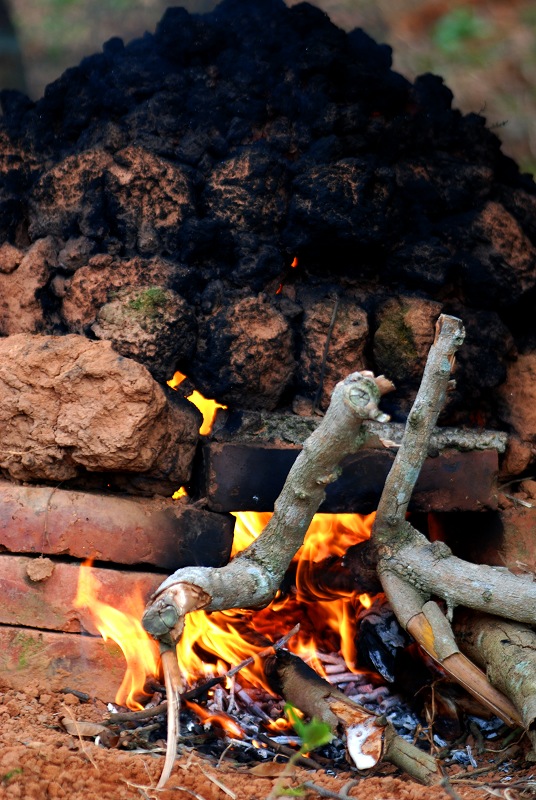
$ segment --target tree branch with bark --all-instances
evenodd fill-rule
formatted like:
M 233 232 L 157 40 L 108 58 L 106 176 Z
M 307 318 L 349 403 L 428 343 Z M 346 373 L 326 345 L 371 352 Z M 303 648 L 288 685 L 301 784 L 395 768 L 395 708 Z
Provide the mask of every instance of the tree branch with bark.
M 431 435 L 445 401 L 456 352 L 464 338 L 463 325 L 459 319 L 442 314 L 437 323 L 435 340 L 430 350 L 421 385 L 405 428 L 405 433 L 382 494 L 367 556 L 368 567 L 372 564 L 401 624 L 410 632 L 417 642 L 469 691 L 510 724 L 519 724 L 524 716 L 521 710 L 488 682 L 484 673 L 460 653 L 448 619 L 454 607 L 462 606 L 530 625 L 536 621 L 536 586 L 505 570 L 467 563 L 455 557 L 444 543 L 431 543 L 406 520 L 407 506 L 428 450 Z M 190 567 L 181 569 L 164 581 L 146 609 L 143 620 L 144 628 L 170 650 L 182 634 L 185 615 L 195 609 L 217 610 L 265 606 L 273 597 L 294 554 L 301 545 L 312 518 L 324 498 L 325 487 L 339 476 L 341 460 L 361 447 L 367 436 L 364 420 L 388 420 L 378 407 L 381 395 L 393 387 L 387 380 L 365 372 L 352 374 L 336 386 L 328 411 L 317 429 L 305 443 L 276 502 L 272 518 L 256 541 L 223 568 Z M 433 597 L 442 598 L 448 611 L 446 616 Z

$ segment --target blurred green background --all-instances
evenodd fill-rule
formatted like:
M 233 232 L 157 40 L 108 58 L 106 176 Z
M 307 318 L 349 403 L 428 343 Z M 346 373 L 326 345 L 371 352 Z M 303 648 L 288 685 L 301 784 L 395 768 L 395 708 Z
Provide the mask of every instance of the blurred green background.
M 427 70 L 442 76 L 455 95 L 454 105 L 463 111 L 482 113 L 504 143 L 503 150 L 517 160 L 524 171 L 536 173 L 536 134 L 533 121 L 536 113 L 536 3 L 532 0 L 315 0 L 314 4 L 324 9 L 336 24 L 346 29 L 360 26 L 376 39 L 390 44 L 394 51 L 394 67 L 410 79 Z M 84 56 L 98 51 L 105 40 L 118 35 L 127 41 L 153 29 L 169 4 L 182 5 L 190 11 L 202 13 L 216 6 L 215 0 L 184 0 L 175 4 L 164 0 L 0 0 L 0 87 L 5 88 L 22 88 L 34 99 L 40 97 L 46 85 Z M 291 5 L 300 0 L 287 0 Z

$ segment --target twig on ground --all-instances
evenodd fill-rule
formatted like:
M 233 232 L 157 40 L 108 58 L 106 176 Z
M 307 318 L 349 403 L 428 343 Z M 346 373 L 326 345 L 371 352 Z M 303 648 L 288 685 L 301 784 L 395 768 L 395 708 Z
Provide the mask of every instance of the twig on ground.
M 215 776 L 206 771 L 200 764 L 199 767 L 200 771 L 212 782 L 226 794 L 234 800 L 236 800 L 236 793 L 233 791 Z
M 84 755 L 87 759 L 97 771 L 99 771 L 99 767 L 94 759 L 88 749 L 86 749 L 86 745 L 79 731 L 77 733 L 81 749 Z M 71 710 L 68 706 L 63 706 L 66 712 L 70 717 L 72 721 L 76 728 L 78 728 L 78 722 L 75 718 Z
M 67 687 L 60 689 L 60 693 L 66 694 L 70 694 L 78 698 L 82 703 L 86 703 L 91 700 L 91 696 L 84 692 L 80 691 Z
M 290 747 L 273 741 L 270 737 L 262 733 L 258 733 L 255 738 L 268 746 L 274 753 L 283 755 L 290 758 L 296 755 L 296 750 L 294 750 Z M 322 765 L 309 756 L 301 756 L 296 760 L 296 764 L 312 770 L 318 770 L 322 769 Z
M 449 796 L 453 800 L 462 800 L 461 796 L 460 796 L 452 786 L 449 778 L 446 776 L 440 781 L 440 785 Z
M 332 800 L 348 800 L 348 795 L 344 793 L 338 793 L 325 788 L 314 783 L 315 782 L 305 781 L 301 785 L 305 788 L 315 792 L 321 797 L 328 798 L 332 798 Z
M 105 724 L 112 725 L 128 722 L 133 722 L 142 721 L 167 713 L 168 704 L 166 700 L 160 704 L 150 708 L 137 711 L 123 712 L 112 713 L 109 718 L 105 721 Z

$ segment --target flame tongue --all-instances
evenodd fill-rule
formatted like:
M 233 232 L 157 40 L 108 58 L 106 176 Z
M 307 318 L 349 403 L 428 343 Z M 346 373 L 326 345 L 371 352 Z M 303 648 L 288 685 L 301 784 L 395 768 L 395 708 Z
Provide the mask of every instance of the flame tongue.
M 130 598 L 122 598 L 120 604 L 123 608 L 116 608 L 98 599 L 101 585 L 91 566 L 91 561 L 81 565 L 77 593 L 74 602 L 74 608 L 87 608 L 90 612 L 95 625 L 104 640 L 110 639 L 116 642 L 124 654 L 127 666 L 123 681 L 116 694 L 116 702 L 133 710 L 137 710 L 143 707 L 137 699 L 148 694 L 143 690 L 147 679 L 150 675 L 158 679 L 159 671 L 158 644 L 150 638 L 143 628 L 140 621 L 145 605 L 140 593 Z
M 215 400 L 206 398 L 195 389 L 191 394 L 187 395 L 187 399 L 195 405 L 201 412 L 203 416 L 203 422 L 199 430 L 200 435 L 206 435 L 210 433 L 219 407 L 226 410 L 227 406 L 219 403 Z M 181 372 L 176 372 L 173 377 L 168 383 L 171 388 L 175 388 L 181 384 L 187 377 Z
M 203 611 L 195 611 L 187 615 L 184 632 L 177 649 L 179 663 L 184 673 L 193 681 L 225 673 L 229 668 L 256 654 L 299 622 L 301 631 L 290 640 L 290 649 L 312 664 L 319 673 L 324 675 L 323 665 L 316 658 L 317 652 L 341 651 L 349 670 L 356 672 L 354 639 L 356 614 L 359 604 L 370 602 L 366 595 L 317 588 L 314 579 L 314 564 L 329 556 L 342 556 L 349 546 L 369 538 L 374 516 L 344 515 L 316 515 L 294 563 L 296 576 L 295 587 L 278 593 L 270 606 L 259 611 L 230 610 L 210 614 Z M 130 600 L 122 598 L 115 608 L 99 600 L 100 583 L 89 565 L 82 565 L 75 607 L 87 607 L 104 639 L 113 639 L 123 651 L 128 668 L 115 701 L 135 710 L 141 707 L 138 699 L 144 695 L 144 686 L 148 676 L 157 676 L 159 672 L 158 646 L 143 629 L 140 621 L 144 610 L 144 601 L 140 595 Z M 236 515 L 234 555 L 253 541 L 263 529 L 272 514 L 247 512 Z M 242 678 L 271 692 L 259 658 L 241 671 Z
M 203 679 L 211 675 L 224 673 L 232 664 L 236 664 L 265 648 L 267 641 L 273 641 L 300 621 L 301 632 L 290 640 L 291 650 L 311 663 L 320 674 L 324 674 L 323 665 L 315 658 L 318 651 L 341 651 L 349 669 L 355 672 L 355 621 L 357 608 L 362 599 L 364 604 L 369 600 L 368 596 L 350 592 L 329 593 L 313 584 L 311 565 L 330 555 L 342 556 L 350 546 L 369 538 L 375 514 L 364 517 L 355 514 L 325 515 L 320 514 L 315 516 L 307 534 L 304 544 L 295 558 L 296 572 L 296 588 L 285 594 L 279 592 L 270 606 L 259 611 L 228 611 L 209 614 L 199 611 L 188 615 L 183 636 L 177 651 L 182 670 L 193 679 Z M 248 545 L 257 537 L 271 517 L 270 513 L 243 512 L 235 514 L 236 520 L 233 556 Z M 240 675 L 250 682 L 271 691 L 266 681 L 262 666 L 258 661 L 243 669 Z

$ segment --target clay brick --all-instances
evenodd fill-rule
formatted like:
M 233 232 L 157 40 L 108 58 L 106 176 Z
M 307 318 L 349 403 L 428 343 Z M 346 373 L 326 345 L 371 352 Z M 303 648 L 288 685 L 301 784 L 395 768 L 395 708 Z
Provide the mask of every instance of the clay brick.
M 8 481 L 0 481 L 0 546 L 12 552 L 70 556 L 126 564 L 149 564 L 170 571 L 189 565 L 220 566 L 227 562 L 232 544 L 234 520 L 229 517 L 182 505 L 169 499 L 155 498 L 133 498 L 44 487 L 14 485 Z
M 250 510 L 271 511 L 285 479 L 301 448 L 297 446 L 285 446 L 223 443 L 213 442 L 203 447 L 203 477 L 201 491 L 206 493 L 209 508 L 217 512 Z M 498 467 L 498 456 L 495 450 L 464 452 L 452 449 L 443 451 L 436 457 L 427 459 L 420 474 L 410 507 L 412 511 L 473 511 L 497 507 L 495 479 Z M 394 459 L 394 454 L 386 449 L 364 448 L 342 462 L 343 472 L 336 482 L 327 487 L 326 500 L 319 509 L 326 513 L 369 513 L 376 509 L 386 477 Z
M 126 664 L 119 647 L 111 641 L 105 642 L 100 638 L 6 626 L 0 628 L 0 671 L 3 687 L 26 691 L 30 686 L 42 691 L 59 691 L 66 686 L 84 692 L 105 702 L 113 701 L 123 678 Z
M 87 632 L 96 636 L 98 632 L 87 609 L 77 609 L 73 607 L 80 571 L 80 565 L 53 561 L 53 569 L 42 572 L 50 572 L 50 576 L 37 581 L 30 579 L 29 574 L 38 559 L 12 555 L 0 555 L 0 595 L 2 599 L 0 606 L 0 623 L 10 625 L 22 625 L 32 628 L 70 632 Z M 102 587 L 98 599 L 120 608 L 125 599 L 138 590 L 145 602 L 162 581 L 163 576 L 155 573 L 131 572 L 99 568 L 92 570 Z
M 499 511 L 482 514 L 467 514 L 459 515 L 439 514 L 434 516 L 440 531 L 455 554 L 470 561 L 508 568 L 515 572 L 527 573 L 536 572 L 536 540 L 534 533 L 536 526 L 536 509 L 513 505 L 512 507 Z

